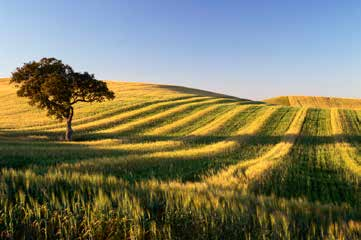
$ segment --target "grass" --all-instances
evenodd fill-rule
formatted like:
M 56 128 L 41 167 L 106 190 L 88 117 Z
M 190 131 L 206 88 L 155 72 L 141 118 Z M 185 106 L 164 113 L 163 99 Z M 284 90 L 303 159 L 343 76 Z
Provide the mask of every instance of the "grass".
M 361 99 L 343 98 L 328 97 L 312 96 L 282 96 L 263 100 L 266 102 L 272 104 L 290 106 L 308 107 L 321 108 L 332 108 L 355 109 L 361 109 Z
M 74 123 L 75 142 L 58 141 L 63 134 L 64 124 L 47 118 L 44 112 L 29 107 L 24 99 L 17 98 L 14 90 L 4 78 L 0 83 L 0 170 L 0 239 L 248 239 L 361 239 L 361 111 L 357 109 L 357 105 L 332 99 L 325 103 L 323 99 L 287 99 L 290 106 L 276 106 L 193 89 L 163 85 L 109 82 L 109 87 L 117 93 L 115 101 L 93 104 L 81 104 L 76 107 Z M 319 108 L 313 108 L 316 101 Z

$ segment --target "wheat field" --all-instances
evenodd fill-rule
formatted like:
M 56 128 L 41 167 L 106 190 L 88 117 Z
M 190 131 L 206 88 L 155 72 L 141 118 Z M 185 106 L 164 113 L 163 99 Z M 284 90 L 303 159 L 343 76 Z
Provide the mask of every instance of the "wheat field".
M 266 102 L 272 104 L 282 105 L 289 106 L 307 107 L 320 108 L 330 108 L 353 109 L 361 109 L 361 99 L 349 98 L 324 97 L 318 96 L 280 96 L 282 97 L 277 97 L 264 100 Z
M 0 79 L 0 239 L 7 239 L 361 239 L 361 132 L 361 101 L 355 99 L 351 101 L 308 97 L 284 97 L 277 101 L 257 102 L 194 89 L 164 85 L 108 81 L 108 85 L 116 94 L 116 100 L 93 104 L 79 104 L 75 109 L 73 142 L 62 141 L 66 124 L 48 118 L 44 112 L 28 105 L 26 100 L 16 97 L 16 89 L 8 84 L 8 79 Z

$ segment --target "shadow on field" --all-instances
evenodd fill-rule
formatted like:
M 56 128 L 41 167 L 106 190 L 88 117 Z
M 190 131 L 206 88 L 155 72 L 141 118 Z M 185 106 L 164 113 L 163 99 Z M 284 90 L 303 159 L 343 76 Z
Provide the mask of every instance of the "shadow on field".
M 71 143 L 32 138 L 8 136 L 3 132 L 0 142 L 1 153 L 0 158 L 0 167 L 15 168 L 27 168 L 32 167 L 41 168 L 45 171 L 48 167 L 54 167 L 66 164 L 66 169 L 72 171 L 113 175 L 133 180 L 155 178 L 163 180 L 170 179 L 179 179 L 185 181 L 195 181 L 202 175 L 210 171 L 215 171 L 240 161 L 258 156 L 260 150 L 266 146 L 272 146 L 285 139 L 297 138 L 297 145 L 311 145 L 316 146 L 332 144 L 342 137 L 334 136 L 296 136 L 292 135 L 286 136 L 252 135 L 245 135 L 232 137 L 226 136 L 188 136 L 184 137 L 170 136 L 117 136 L 113 134 L 100 134 L 92 133 L 96 139 L 119 141 L 112 144 L 115 146 L 123 144 L 148 143 L 159 141 L 182 141 L 182 145 L 162 150 L 156 149 L 146 149 L 124 150 L 112 148 L 105 144 L 94 145 L 77 141 Z M 216 153 L 190 156 L 174 155 L 170 157 L 166 155 L 155 157 L 148 157 L 143 155 L 161 151 L 172 153 L 180 149 L 205 148 L 210 144 L 220 141 L 236 141 L 241 144 L 239 148 L 229 150 L 225 149 Z M 341 136 L 353 143 L 361 143 L 361 136 L 348 136 Z M 79 138 L 76 140 L 92 140 L 88 138 Z
M 340 203 L 344 202 L 355 205 L 361 196 L 360 191 L 361 187 L 356 181 L 348 181 L 341 172 L 325 168 L 321 169 L 313 167 L 317 162 L 316 157 L 323 152 L 316 149 L 325 149 L 327 154 L 328 145 L 345 139 L 352 144 L 361 144 L 361 135 L 324 136 L 292 135 L 287 136 L 251 135 L 244 135 L 232 137 L 226 136 L 188 136 L 184 137 L 170 136 L 159 136 L 121 135 L 117 137 L 113 134 L 96 134 L 96 139 L 109 139 L 113 147 L 104 143 L 97 145 L 76 141 L 71 143 L 30 138 L 6 136 L 6 132 L 0 135 L 0 167 L 22 169 L 30 168 L 39 173 L 46 172 L 50 169 L 88 174 L 95 174 L 115 176 L 132 182 L 151 179 L 163 180 L 198 181 L 206 174 L 214 173 L 225 167 L 256 157 L 279 142 L 289 139 L 296 138 L 296 142 L 290 154 L 285 157 L 284 163 L 270 171 L 266 171 L 265 178 L 250 183 L 250 190 L 257 194 L 274 195 L 287 198 L 301 197 L 314 201 Z M 226 149 L 210 154 L 205 153 L 192 155 L 172 154 L 178 150 L 185 150 L 201 148 L 206 149 L 212 144 L 222 141 L 239 141 L 240 147 L 233 149 Z M 120 150 L 115 147 L 125 144 L 158 142 L 156 141 L 180 141 L 184 144 L 161 150 L 156 148 L 148 149 Z M 146 155 L 159 152 L 167 152 L 170 154 L 150 156 Z
M 157 87 L 168 90 L 174 91 L 180 93 L 197 95 L 198 96 L 209 96 L 213 97 L 230 98 L 238 100 L 247 101 L 251 101 L 247 99 L 244 99 L 233 96 L 222 94 L 216 93 L 214 92 L 197 89 L 179 86 L 165 85 L 158 85 Z
M 227 136 L 217 135 L 209 135 L 199 136 L 193 135 L 177 137 L 179 136 L 166 136 L 168 135 L 160 136 L 156 135 L 140 136 L 133 136 L 127 132 L 123 132 L 119 135 L 112 133 L 91 133 L 91 135 L 86 135 L 75 137 L 76 141 L 84 141 L 104 139 L 120 139 L 138 142 L 149 141 L 174 140 L 182 140 L 186 142 L 195 143 L 210 143 L 218 141 L 226 140 L 235 141 L 242 139 L 248 139 L 248 144 L 273 144 L 278 143 L 280 139 L 284 137 L 290 140 L 282 140 L 285 142 L 292 142 L 291 139 L 296 138 L 302 140 L 303 144 L 318 145 L 330 144 L 343 142 L 345 141 L 351 143 L 361 143 L 361 135 L 344 135 L 344 134 L 329 136 L 318 136 L 296 135 L 292 135 L 292 134 L 276 136 L 264 135 L 244 135 L 231 137 Z
M 292 198 L 305 198 L 312 202 L 317 201 L 323 203 L 333 203 L 337 204 L 346 203 L 353 207 L 361 207 L 361 185 L 360 176 L 353 173 L 345 166 L 344 168 L 343 157 L 334 147 L 326 144 L 333 144 L 339 142 L 334 138 L 329 138 L 310 136 L 300 136 L 290 152 L 282 161 L 273 168 L 269 169 L 260 177 L 250 182 L 249 186 L 249 190 L 255 194 L 270 195 L 289 199 Z M 360 143 L 360 136 L 347 136 L 341 136 L 347 138 L 350 144 Z M 322 140 L 322 143 L 317 142 Z

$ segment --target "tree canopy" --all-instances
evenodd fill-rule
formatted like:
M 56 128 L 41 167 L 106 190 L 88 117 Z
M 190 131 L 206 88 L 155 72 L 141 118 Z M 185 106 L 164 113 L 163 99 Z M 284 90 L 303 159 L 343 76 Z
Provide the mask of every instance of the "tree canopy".
M 44 58 L 39 61 L 33 61 L 25 64 L 21 67 L 17 68 L 9 81 L 19 88 L 16 94 L 21 97 L 29 97 L 29 104 L 47 110 L 47 114 L 61 120 L 66 119 L 68 124 L 68 131 L 70 131 L 70 136 L 66 135 L 67 140 L 71 140 L 71 123 L 73 115 L 73 105 L 79 102 L 99 102 L 114 99 L 114 93 L 108 89 L 106 82 L 95 79 L 94 75 L 87 72 L 75 72 L 70 66 L 65 64 L 60 60 L 53 58 Z

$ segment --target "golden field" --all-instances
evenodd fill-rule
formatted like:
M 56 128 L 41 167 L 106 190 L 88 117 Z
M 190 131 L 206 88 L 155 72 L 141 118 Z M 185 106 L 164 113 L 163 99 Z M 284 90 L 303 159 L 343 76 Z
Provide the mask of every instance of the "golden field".
M 287 97 L 275 98 L 262 103 L 194 89 L 164 85 L 108 81 L 108 85 L 116 94 L 115 100 L 102 103 L 76 105 L 74 120 L 74 142 L 62 141 L 66 124 L 48 118 L 45 112 L 29 106 L 26 99 L 17 98 L 16 89 L 8 84 L 8 79 L 0 79 L 0 197 L 0 239 L 16 239 L 24 237 L 30 239 L 361 239 L 361 124 L 361 100 L 314 97 Z
M 280 105 L 300 107 L 326 108 L 330 108 L 353 109 L 361 109 L 361 99 L 347 98 L 324 97 L 318 96 L 280 96 L 282 97 L 277 97 L 264 100 L 267 103 Z

